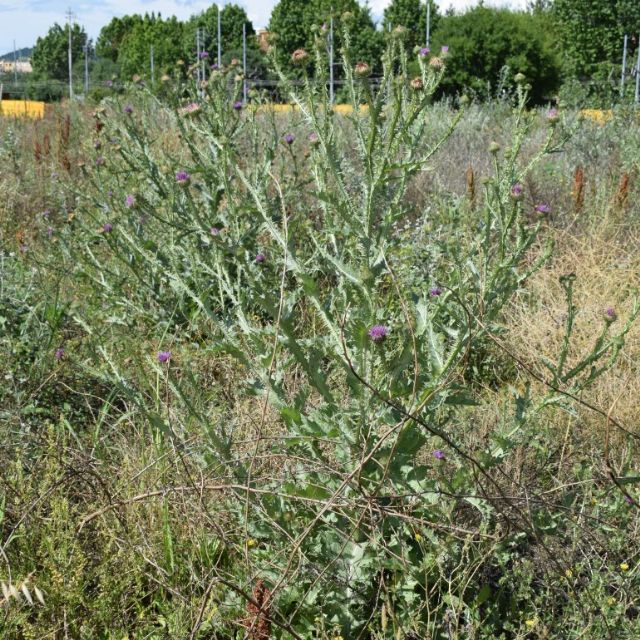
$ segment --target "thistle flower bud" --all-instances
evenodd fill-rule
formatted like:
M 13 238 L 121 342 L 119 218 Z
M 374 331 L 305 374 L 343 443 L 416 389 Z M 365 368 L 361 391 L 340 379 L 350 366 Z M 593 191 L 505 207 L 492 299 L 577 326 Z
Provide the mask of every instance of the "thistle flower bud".
M 416 77 L 411 81 L 410 85 L 413 90 L 418 91 L 422 91 L 424 88 L 424 84 L 421 77 Z
M 558 122 L 559 118 L 559 114 L 557 109 L 553 108 L 548 111 L 547 116 L 547 121 L 550 125 L 554 125 Z
M 429 66 L 436 70 L 440 70 L 444 67 L 444 63 L 442 59 L 439 57 L 435 57 L 435 56 L 431 58 L 429 62 Z
M 610 324 L 617 320 L 617 313 L 613 307 L 609 307 L 604 310 L 603 315 L 604 321 L 608 324 Z
M 515 201 L 521 201 L 524 195 L 524 191 L 523 187 L 521 183 L 515 183 L 512 187 L 510 191 L 510 197 Z
M 291 57 L 292 63 L 298 65 L 302 65 L 306 64 L 309 58 L 309 55 L 306 50 L 301 48 L 294 51 Z
M 517 73 L 514 77 L 514 82 L 515 80 L 516 84 L 523 84 L 526 80 L 526 79 L 525 75 L 521 73 Z
M 365 62 L 358 62 L 355 66 L 354 71 L 355 75 L 360 78 L 364 78 L 369 76 L 371 72 L 371 67 Z
M 498 153 L 499 152 L 501 148 L 499 144 L 497 142 L 493 141 L 492 141 L 489 146 L 489 152 L 494 155 Z

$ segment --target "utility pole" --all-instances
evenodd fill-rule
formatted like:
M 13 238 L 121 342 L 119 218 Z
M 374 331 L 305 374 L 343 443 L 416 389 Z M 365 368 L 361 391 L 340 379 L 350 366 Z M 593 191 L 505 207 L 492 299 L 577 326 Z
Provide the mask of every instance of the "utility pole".
M 217 63 L 219 69 L 222 64 L 221 58 L 222 54 L 221 41 L 221 12 L 220 7 L 221 6 L 217 5 L 217 10 L 218 8 L 217 15 Z
M 72 24 L 73 14 L 69 8 L 66 15 L 68 20 L 68 59 L 69 81 L 69 98 L 72 99 L 73 97 L 72 62 Z
M 14 84 L 17 85 L 17 60 L 16 49 L 15 38 L 13 41 L 13 52 L 14 72 Z
M 151 80 L 152 86 L 155 85 L 155 79 L 154 58 L 154 46 L 150 44 L 150 68 Z
M 329 68 L 330 82 L 329 90 L 330 96 L 330 105 L 334 105 L 334 27 L 333 8 L 331 8 L 330 22 L 329 39 L 329 62 L 330 70 Z
M 247 51 L 246 28 L 246 21 L 243 24 L 243 103 L 246 107 L 247 101 L 247 95 L 248 91 L 247 80 Z
M 88 95 L 89 87 L 88 59 L 89 53 L 89 47 L 88 36 L 84 46 L 84 87 L 85 97 Z
M 640 102 L 640 46 L 638 46 L 638 56 L 636 66 L 636 70 L 635 99 L 635 103 L 637 106 Z
M 620 93 L 620 97 L 623 98 L 624 96 L 624 91 L 625 87 L 624 87 L 626 72 L 627 57 L 628 45 L 628 36 L 626 33 L 624 36 L 623 54 L 622 65 L 621 80 Z
M 426 0 L 426 47 L 428 48 L 430 45 L 430 10 L 431 0 Z

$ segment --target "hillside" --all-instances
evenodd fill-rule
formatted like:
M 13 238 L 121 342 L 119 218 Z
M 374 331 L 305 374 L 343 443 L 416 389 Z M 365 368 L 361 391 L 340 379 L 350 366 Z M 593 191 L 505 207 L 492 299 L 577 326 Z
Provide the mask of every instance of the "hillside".
M 33 47 L 26 47 L 16 50 L 15 55 L 18 60 L 27 59 L 31 57 L 33 51 Z M 9 52 L 4 54 L 0 56 L 0 61 L 5 60 L 13 60 L 14 56 L 14 51 Z

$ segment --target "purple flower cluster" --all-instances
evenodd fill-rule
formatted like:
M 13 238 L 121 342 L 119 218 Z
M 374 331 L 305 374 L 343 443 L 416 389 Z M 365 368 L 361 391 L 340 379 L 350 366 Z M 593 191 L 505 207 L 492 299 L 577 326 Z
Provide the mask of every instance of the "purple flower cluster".
M 445 452 L 439 449 L 437 449 L 432 452 L 432 456 L 437 459 L 442 461 L 445 457 Z
M 136 203 L 136 199 L 134 195 L 127 195 L 127 196 L 125 200 L 125 204 L 127 208 L 132 208 Z
M 209 52 L 207 51 L 202 51 L 201 53 L 200 51 L 199 58 L 200 60 L 204 60 L 209 58 Z
M 133 107 L 130 105 L 125 105 L 123 108 L 123 112 L 126 114 L 132 114 L 133 112 Z
M 437 297 L 441 295 L 443 291 L 440 287 L 436 286 L 436 287 L 431 288 L 429 293 L 431 297 Z
M 111 223 L 107 222 L 105 224 L 104 222 L 102 229 L 104 233 L 108 233 L 112 232 L 113 228 L 113 226 Z
M 65 353 L 65 352 L 64 348 L 60 347 L 61 348 L 56 349 L 54 356 L 56 360 L 60 360 L 64 357 Z
M 541 203 L 537 205 L 536 205 L 535 209 L 536 213 L 543 215 L 547 215 L 551 213 L 551 206 L 546 203 Z
M 266 261 L 266 256 L 262 253 L 258 253 L 255 258 L 255 262 L 259 264 L 265 263 Z
M 168 362 L 170 360 L 171 356 L 171 352 L 167 351 L 160 351 L 157 357 L 159 362 L 163 364 Z
M 220 233 L 220 229 L 214 226 L 210 228 L 210 234 L 215 237 L 216 235 L 217 237 Z
M 378 343 L 383 341 L 387 338 L 389 331 L 388 327 L 381 325 L 374 325 L 369 329 L 368 334 L 369 338 L 374 342 Z
M 176 174 L 175 178 L 178 185 L 183 186 L 188 186 L 190 182 L 190 175 L 187 171 L 183 170 L 179 170 Z
M 284 136 L 284 140 L 286 144 L 291 145 L 295 140 L 295 136 L 291 133 L 289 133 Z
M 424 47 L 420 49 L 419 52 L 420 57 L 425 58 L 430 54 L 430 48 L 428 47 Z
M 522 199 L 524 190 L 523 185 L 520 183 L 516 183 L 512 186 L 511 191 L 511 196 L 514 200 L 518 200 Z
M 242 110 L 243 106 L 243 102 L 239 100 L 235 102 L 234 101 L 233 108 L 234 110 L 238 111 Z

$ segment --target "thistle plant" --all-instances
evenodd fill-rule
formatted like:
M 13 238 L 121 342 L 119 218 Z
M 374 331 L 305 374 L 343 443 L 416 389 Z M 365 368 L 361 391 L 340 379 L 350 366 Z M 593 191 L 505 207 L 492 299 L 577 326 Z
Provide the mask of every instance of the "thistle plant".
M 241 83 L 233 68 L 215 69 L 206 87 L 162 101 L 140 88 L 131 104 L 108 103 L 99 166 L 87 175 L 87 190 L 75 193 L 78 224 L 61 234 L 60 253 L 92 293 L 100 314 L 75 320 L 100 343 L 86 369 L 113 384 L 148 419 L 155 440 L 177 455 L 193 456 L 203 476 L 216 475 L 234 540 L 221 534 L 227 561 L 218 578 L 236 586 L 218 594 L 220 602 L 247 626 L 245 596 L 268 584 L 268 624 L 277 638 L 309 637 L 327 627 L 350 639 L 374 631 L 387 638 L 390 624 L 395 637 L 460 635 L 484 604 L 475 578 L 482 557 L 502 554 L 528 535 L 554 563 L 539 522 L 548 502 L 523 510 L 520 497 L 532 491 L 509 479 L 504 466 L 522 442 L 522 432 L 546 407 L 582 392 L 615 361 L 637 311 L 616 334 L 610 315 L 588 356 L 569 369 L 566 363 L 573 315 L 570 281 L 565 286 L 569 306 L 566 342 L 556 364 L 546 363 L 551 375 L 545 400 L 534 402 L 527 393 L 515 396 L 512 416 L 485 438 L 456 428 L 480 400 L 469 376 L 470 362 L 502 344 L 500 321 L 504 308 L 551 255 L 550 245 L 533 261 L 526 260 L 544 237 L 546 204 L 532 212 L 524 184 L 535 162 L 561 150 L 566 138 L 558 112 L 549 117 L 547 140 L 525 165 L 520 157 L 534 120 L 526 109 L 526 88 L 520 83 L 513 113 L 513 139 L 510 148 L 490 147 L 493 169 L 471 211 L 460 202 L 431 219 L 411 205 L 407 191 L 449 139 L 464 111 L 463 100 L 442 137 L 434 138 L 430 107 L 447 62 L 424 49 L 410 56 L 399 37 L 391 38 L 378 84 L 373 84 L 370 63 L 351 59 L 349 29 L 345 23 L 342 66 L 352 114 L 339 117 L 328 100 L 326 43 L 318 38 L 314 52 L 296 51 L 304 79 L 298 88 L 276 68 L 288 99 L 298 110 L 285 121 L 258 103 L 241 109 Z M 224 407 L 224 395 L 206 385 L 178 354 L 181 348 L 214 360 L 231 360 L 240 380 L 237 405 Z M 139 341 L 135 375 L 118 354 L 118 339 L 152 328 L 159 341 Z M 236 433 L 233 412 L 245 401 L 253 408 L 251 433 Z M 193 430 L 206 437 L 206 454 L 189 449 Z M 251 600 L 252 616 L 264 626 L 267 604 Z M 496 621 L 510 604 L 499 601 L 494 611 Z M 410 60 L 420 69 L 419 77 L 409 77 Z M 415 224 L 403 232 L 398 225 L 409 218 Z

